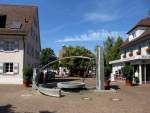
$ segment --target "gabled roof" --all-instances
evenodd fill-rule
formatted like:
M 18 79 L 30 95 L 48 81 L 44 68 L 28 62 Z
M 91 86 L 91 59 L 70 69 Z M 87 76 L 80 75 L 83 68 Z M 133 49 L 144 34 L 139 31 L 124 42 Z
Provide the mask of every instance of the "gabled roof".
M 136 28 L 139 27 L 150 27 L 150 17 L 146 17 L 148 18 L 145 18 L 138 22 L 132 29 L 127 32 L 127 34 L 128 34 Z
M 0 28 L 0 35 L 24 35 L 28 33 L 28 31 L 30 31 L 32 24 L 33 21 L 37 13 L 37 7 L 35 6 L 30 6 L 18 5 L 14 5 L 0 4 L 0 15 L 7 15 L 6 24 L 6 28 Z

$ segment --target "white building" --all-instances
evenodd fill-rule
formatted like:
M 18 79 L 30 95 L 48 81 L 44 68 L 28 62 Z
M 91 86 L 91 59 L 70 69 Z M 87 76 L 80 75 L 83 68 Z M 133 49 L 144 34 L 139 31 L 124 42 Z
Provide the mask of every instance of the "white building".
M 139 84 L 145 84 L 149 82 L 150 82 L 150 13 L 149 16 L 143 19 L 136 24 L 131 30 L 127 32 L 128 36 L 128 39 L 122 44 L 120 48 L 121 50 L 121 58 L 118 60 L 111 61 L 110 64 L 112 64 L 112 72 L 111 76 L 112 80 L 114 80 L 116 72 L 118 72 L 122 68 L 124 64 L 129 63 L 134 66 L 134 74 L 138 72 Z
M 39 63 L 39 57 L 41 48 L 40 41 L 39 26 L 38 15 L 38 11 L 37 7 L 33 6 L 27 6 L 9 5 L 0 5 L 0 84 L 22 84 L 23 82 L 23 70 L 24 66 L 28 66 L 30 65 L 34 67 L 35 66 Z

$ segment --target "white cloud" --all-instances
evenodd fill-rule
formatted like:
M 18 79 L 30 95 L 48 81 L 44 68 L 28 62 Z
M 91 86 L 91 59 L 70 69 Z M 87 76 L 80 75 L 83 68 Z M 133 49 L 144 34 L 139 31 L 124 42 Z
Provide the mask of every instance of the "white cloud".
M 95 13 L 87 13 L 87 15 L 86 13 L 84 17 L 86 21 L 96 21 L 105 22 L 112 21 L 117 19 L 117 16 L 109 14 Z
M 97 31 L 88 31 L 88 33 L 85 33 L 77 36 L 73 36 L 65 37 L 64 39 L 56 41 L 56 42 L 60 43 L 71 42 L 77 42 L 90 41 L 94 41 L 99 40 L 103 41 L 104 40 L 109 36 L 114 38 L 118 36 L 126 37 L 125 36 L 125 32 L 121 31 L 117 32 L 119 31 L 109 31 L 111 32 L 104 30 L 101 30 Z

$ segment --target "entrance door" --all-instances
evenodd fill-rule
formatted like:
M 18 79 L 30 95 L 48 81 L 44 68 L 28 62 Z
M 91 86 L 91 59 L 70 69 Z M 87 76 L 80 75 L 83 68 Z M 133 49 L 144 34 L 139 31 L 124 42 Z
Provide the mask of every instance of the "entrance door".
M 146 67 L 146 82 L 150 82 L 150 64 L 147 64 Z

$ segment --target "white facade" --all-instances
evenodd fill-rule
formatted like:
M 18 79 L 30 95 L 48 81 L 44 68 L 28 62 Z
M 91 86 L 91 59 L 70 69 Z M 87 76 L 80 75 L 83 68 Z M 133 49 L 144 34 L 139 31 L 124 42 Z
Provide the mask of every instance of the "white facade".
M 0 25 L 0 84 L 23 84 L 23 69 L 25 66 L 29 66 L 36 67 L 39 63 L 39 59 L 41 47 L 40 42 L 39 24 L 38 15 L 38 10 L 36 6 L 27 6 L 9 5 L 0 5 L 0 11 L 1 9 L 0 16 L 0 20 L 1 18 Z
M 115 80 L 116 72 L 120 70 L 126 63 L 133 65 L 134 75 L 134 77 L 138 77 L 139 82 L 137 83 L 141 84 L 145 84 L 150 82 L 150 33 L 148 36 L 147 33 L 148 34 L 147 30 L 149 30 L 150 28 L 150 27 L 145 27 L 146 26 L 142 27 L 137 27 L 133 29 L 133 30 L 128 33 L 128 44 L 121 48 L 121 54 L 120 59 L 116 60 L 110 62 L 111 65 L 112 63 L 112 68 L 111 79 L 112 81 Z M 146 31 L 146 37 L 146 38 L 140 41 L 136 40 L 140 38 L 140 39 L 144 38 L 142 36 Z M 135 82 L 135 79 L 133 79 L 133 82 Z
M 19 45 L 12 51 L 8 51 L 4 50 L 1 49 L 0 54 L 0 67 L 1 65 L 0 72 L 0 84 L 22 84 L 23 82 L 23 76 L 22 72 L 23 68 L 23 57 L 24 59 L 23 43 L 22 39 L 18 36 L 19 37 L 15 36 L 7 36 L 7 39 L 5 36 L 1 36 L 0 42 L 4 42 L 9 41 L 15 42 Z M 5 65 L 7 63 L 12 63 L 12 69 L 13 67 L 12 71 L 8 70 L 6 72 Z M 5 46 L 4 44 L 3 47 Z M 10 68 L 9 66 L 8 68 Z
M 129 34 L 129 39 L 128 37 L 129 41 L 135 40 L 133 39 L 137 38 L 142 34 L 143 34 L 146 28 L 144 27 L 139 27 L 137 28 L 131 32 Z

